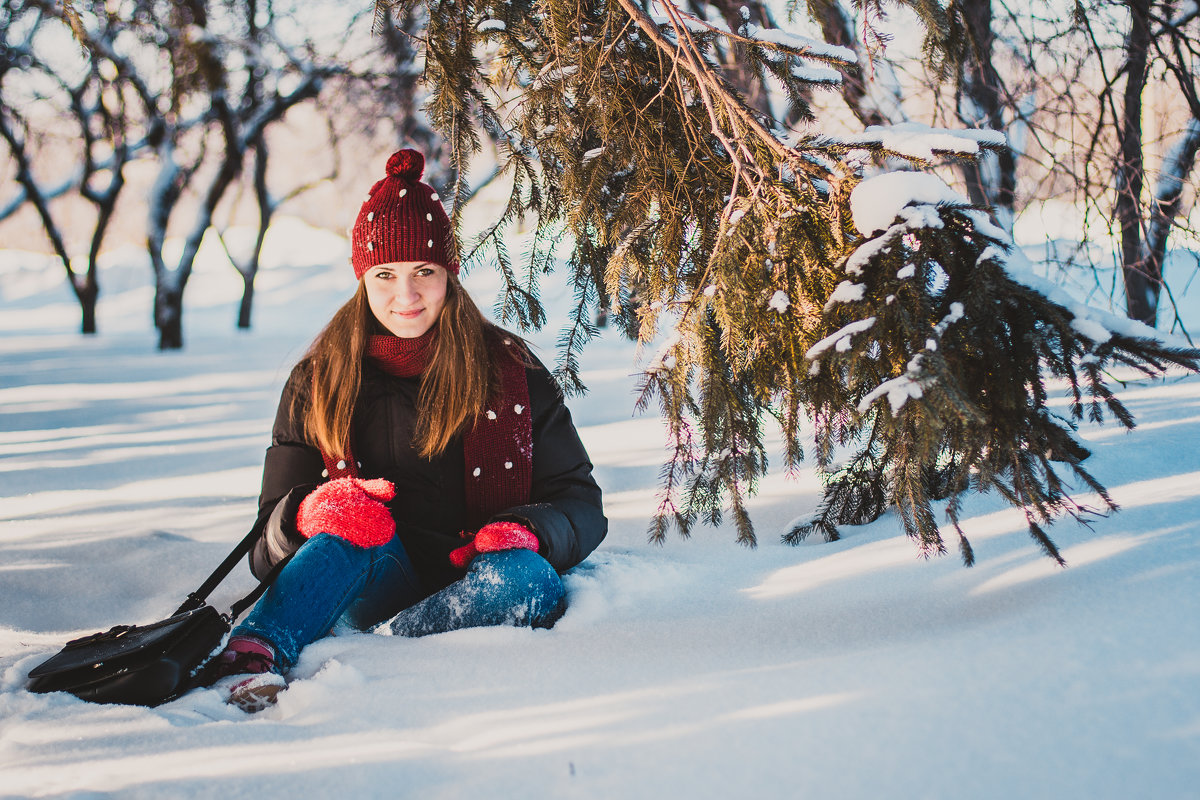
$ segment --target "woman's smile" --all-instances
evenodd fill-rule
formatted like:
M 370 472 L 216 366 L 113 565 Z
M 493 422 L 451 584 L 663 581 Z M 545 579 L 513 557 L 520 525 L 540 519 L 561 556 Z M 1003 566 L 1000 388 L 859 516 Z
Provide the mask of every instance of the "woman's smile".
M 372 267 L 365 272 L 362 279 L 366 290 L 369 307 L 376 318 L 390 333 L 402 338 L 415 338 L 423 335 L 434 325 L 445 304 L 447 288 L 447 273 L 444 267 L 429 262 L 409 261 L 383 264 Z

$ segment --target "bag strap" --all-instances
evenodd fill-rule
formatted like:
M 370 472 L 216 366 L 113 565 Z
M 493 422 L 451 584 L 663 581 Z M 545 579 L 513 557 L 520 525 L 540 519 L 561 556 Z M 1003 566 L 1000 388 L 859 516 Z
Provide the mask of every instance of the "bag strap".
M 173 615 L 179 614 L 202 607 L 210 594 L 227 576 L 237 564 L 251 549 L 262 533 L 262 529 L 257 527 L 247 534 L 195 591 L 191 592 Z M 290 560 L 293 554 L 289 554 L 275 565 L 251 592 L 233 604 L 230 613 L 231 621 L 256 602 Z

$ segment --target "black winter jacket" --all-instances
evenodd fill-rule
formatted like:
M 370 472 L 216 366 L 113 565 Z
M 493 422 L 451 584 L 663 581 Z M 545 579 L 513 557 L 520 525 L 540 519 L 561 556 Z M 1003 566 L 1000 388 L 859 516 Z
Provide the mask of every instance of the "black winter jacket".
M 420 379 L 393 377 L 369 361 L 363 364 L 362 384 L 352 423 L 353 448 L 362 478 L 386 478 L 396 486 L 396 497 L 387 504 L 397 524 L 397 533 L 427 591 L 434 592 L 463 575 L 449 563 L 448 552 L 464 544 L 460 532 L 475 529 L 466 517 L 464 456 L 461 437 L 456 437 L 442 454 L 431 460 L 421 458 L 412 446 Z M 491 520 L 512 520 L 527 526 L 539 538 L 539 551 L 560 573 L 576 565 L 597 547 L 607 533 L 607 521 L 602 511 L 601 492 L 592 475 L 592 466 L 556 384 L 541 364 L 527 369 L 533 432 L 532 488 L 529 504 L 500 511 Z M 300 412 L 310 392 L 306 370 L 295 368 L 283 391 L 266 456 L 256 529 L 263 533 L 250 554 L 251 571 L 260 579 L 277 562 L 305 542 L 295 525 L 300 501 L 321 482 L 324 466 L 319 450 L 303 441 Z

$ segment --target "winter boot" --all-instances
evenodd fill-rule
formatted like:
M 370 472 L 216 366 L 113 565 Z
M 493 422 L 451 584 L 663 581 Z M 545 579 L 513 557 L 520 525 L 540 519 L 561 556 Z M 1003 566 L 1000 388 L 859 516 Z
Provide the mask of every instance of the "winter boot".
M 213 669 L 213 687 L 226 694 L 226 702 L 252 714 L 276 703 L 278 693 L 286 689 L 286 681 L 275 666 L 275 656 L 273 647 L 263 640 L 250 636 L 234 636 L 229 641 L 225 649 L 216 660 Z

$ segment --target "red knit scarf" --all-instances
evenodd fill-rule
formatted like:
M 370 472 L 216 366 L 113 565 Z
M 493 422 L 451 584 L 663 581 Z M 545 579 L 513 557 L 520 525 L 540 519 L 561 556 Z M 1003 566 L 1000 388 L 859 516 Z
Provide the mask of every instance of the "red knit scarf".
M 500 365 L 501 387 L 490 396 L 485 413 L 477 418 L 463 438 L 467 517 L 471 527 L 477 527 L 502 510 L 529 502 L 532 476 L 532 418 L 525 367 L 514 351 L 516 345 L 512 339 L 503 336 L 488 341 L 492 355 Z M 434 349 L 436 330 L 432 329 L 420 337 L 409 339 L 388 335 L 370 336 L 366 356 L 389 374 L 402 377 L 415 377 L 425 371 Z M 339 461 L 322 452 L 329 478 L 358 475 L 357 464 L 347 442 L 345 459 Z

